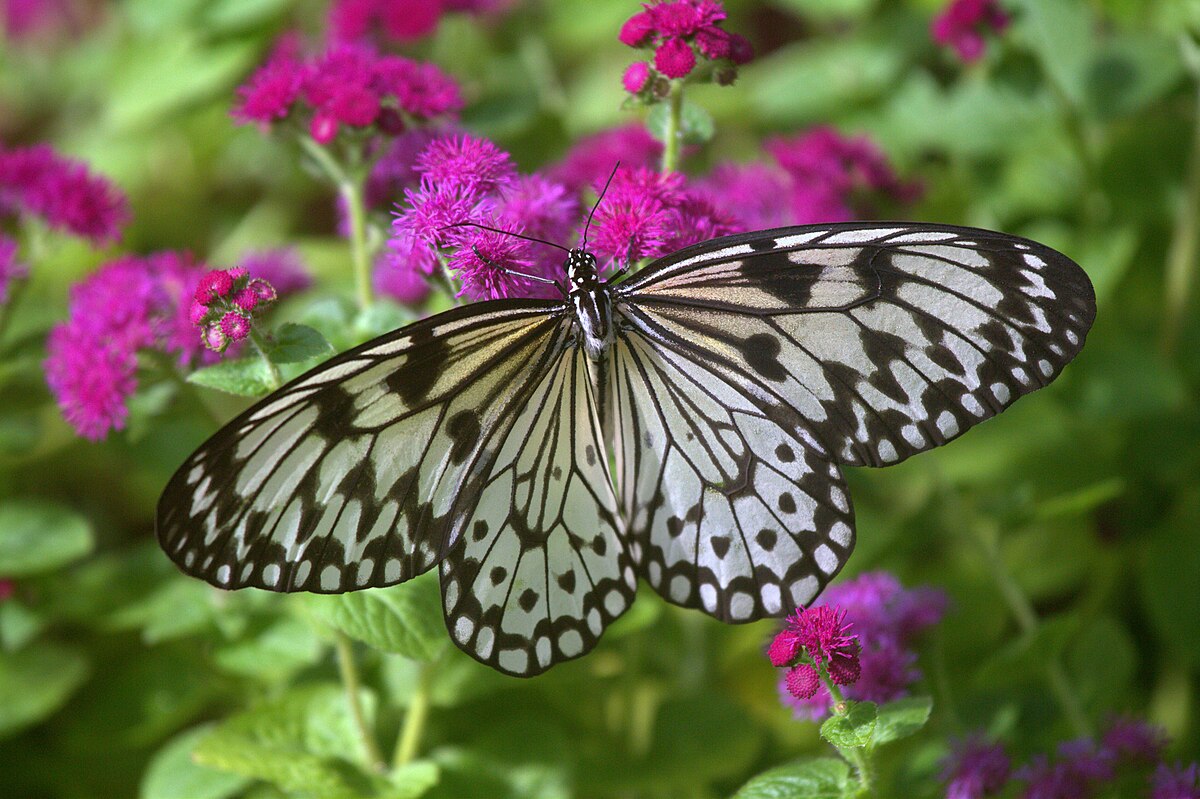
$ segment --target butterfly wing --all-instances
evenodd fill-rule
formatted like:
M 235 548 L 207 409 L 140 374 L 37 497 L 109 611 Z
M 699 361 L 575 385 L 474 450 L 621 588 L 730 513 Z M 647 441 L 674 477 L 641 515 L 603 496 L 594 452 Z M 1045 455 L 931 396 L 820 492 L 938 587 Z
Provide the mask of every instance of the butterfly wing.
M 713 240 L 662 258 L 616 289 L 616 309 L 623 332 L 615 354 L 613 388 L 618 410 L 610 417 L 617 443 L 619 488 L 643 575 L 666 599 L 733 621 L 751 620 L 809 602 L 844 563 L 854 542 L 852 511 L 837 465 L 886 465 L 947 441 L 1031 391 L 1048 383 L 1079 350 L 1095 316 L 1094 292 L 1083 270 L 1064 256 L 1035 242 L 986 231 L 900 222 L 790 228 Z M 755 538 L 760 530 L 775 547 L 770 550 Z
M 617 290 L 628 315 L 735 379 L 754 382 L 778 402 L 799 410 L 839 464 L 882 466 L 948 441 L 1026 394 L 1049 383 L 1080 350 L 1095 315 L 1095 294 L 1084 270 L 1060 253 L 1032 241 L 978 229 L 903 223 L 873 223 L 789 228 L 715 240 L 660 259 Z
M 482 484 L 478 510 L 463 544 L 441 562 L 444 609 L 449 632 L 461 648 L 488 665 L 515 676 L 534 676 L 560 661 L 580 656 L 594 646 L 605 627 L 633 602 L 637 578 L 617 512 L 617 505 L 586 355 L 573 346 L 542 374 L 533 391 L 523 400 L 510 433 L 504 438 Z
M 398 583 L 430 569 L 455 544 L 475 509 L 471 494 L 493 455 L 488 434 L 501 437 L 510 428 L 529 381 L 549 370 L 560 355 L 568 322 L 557 302 L 508 301 L 454 310 L 411 325 L 336 356 L 257 403 L 218 432 L 186 460 L 167 485 L 158 505 L 157 535 L 164 550 L 183 571 L 226 589 L 250 586 L 279 591 L 337 592 Z
M 648 327 L 621 331 L 612 355 L 610 391 L 619 483 L 630 538 L 643 576 L 662 596 L 679 605 L 700 608 L 723 621 L 742 622 L 780 614 L 814 599 L 848 559 L 854 538 L 850 500 L 838 468 L 800 415 L 786 406 L 766 402 L 748 386 L 725 375 Z

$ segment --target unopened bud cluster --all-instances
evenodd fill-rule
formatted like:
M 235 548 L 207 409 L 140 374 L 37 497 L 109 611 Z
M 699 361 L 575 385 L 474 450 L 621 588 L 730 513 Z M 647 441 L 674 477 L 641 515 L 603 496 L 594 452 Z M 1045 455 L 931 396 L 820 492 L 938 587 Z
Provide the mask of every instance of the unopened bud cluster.
M 269 282 L 260 278 L 251 278 L 244 268 L 209 271 L 201 280 L 196 290 L 190 310 L 190 321 L 200 328 L 202 341 L 206 347 L 219 353 L 224 351 L 230 344 L 247 338 L 250 334 L 253 315 L 262 311 L 276 300 L 276 291 Z

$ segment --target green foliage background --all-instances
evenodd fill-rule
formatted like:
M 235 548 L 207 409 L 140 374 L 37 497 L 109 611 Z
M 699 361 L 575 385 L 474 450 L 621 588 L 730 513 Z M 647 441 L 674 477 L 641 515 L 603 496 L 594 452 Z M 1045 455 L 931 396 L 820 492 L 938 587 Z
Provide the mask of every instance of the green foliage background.
M 1075 734 L 1045 672 L 1059 663 L 1091 724 L 1118 710 L 1163 723 L 1173 737 L 1172 759 L 1194 760 L 1200 743 L 1195 682 L 1200 674 L 1200 334 L 1193 297 L 1200 223 L 1200 2 L 1180 0 L 1011 0 L 1014 23 L 984 63 L 966 69 L 929 40 L 937 0 L 780 0 L 732 4 L 728 29 L 745 33 L 761 52 L 732 88 L 696 87 L 688 98 L 713 113 L 716 137 L 686 164 L 697 173 L 716 160 L 760 157 L 763 137 L 825 122 L 874 137 L 902 171 L 928 187 L 915 217 L 1022 233 L 1068 253 L 1089 271 L 1099 295 L 1099 318 L 1083 354 L 1058 382 L 947 447 L 886 470 L 850 473 L 860 537 L 848 574 L 881 567 L 948 591 L 954 607 L 921 654 L 934 715 L 923 731 L 879 753 L 882 781 L 900 796 L 939 796 L 936 773 L 948 736 L 983 727 L 1026 757 Z M 448 645 L 433 579 L 338 598 L 221 592 L 178 574 L 153 542 L 153 504 L 172 469 L 213 429 L 167 387 L 140 392 L 129 429 L 96 446 L 76 438 L 54 408 L 41 376 L 45 331 L 64 316 L 68 286 L 112 254 L 56 238 L 36 261 L 26 294 L 0 345 L 0 576 L 14 579 L 17 593 L 0 604 L 0 795 L 18 797 L 388 797 L 727 796 L 757 773 L 805 756 L 830 754 L 811 723 L 795 721 L 777 702 L 774 673 L 761 653 L 773 624 L 727 627 L 644 594 L 591 655 L 528 682 L 497 676 Z M 317 31 L 325 5 L 294 0 L 130 0 L 113 4 L 83 36 L 48 49 L 0 42 L 0 140 L 10 145 L 43 139 L 112 177 L 130 194 L 135 217 L 122 245 L 131 252 L 184 248 L 225 267 L 245 248 L 295 243 L 320 277 L 319 289 L 282 309 L 287 318 L 303 318 L 313 299 L 350 291 L 348 251 L 335 234 L 330 191 L 299 169 L 295 149 L 229 120 L 233 92 L 280 32 L 297 24 Z M 525 4 L 489 22 L 454 15 L 409 54 L 435 60 L 465 85 L 464 127 L 495 139 L 528 171 L 559 157 L 581 134 L 626 120 L 618 76 L 634 54 L 615 40 L 634 3 L 566 0 Z M 412 713 L 428 714 L 404 766 L 373 773 L 339 674 L 339 644 L 358 663 L 360 704 L 390 763 Z M 836 795 L 845 767 L 826 759 L 792 795 L 748 786 L 743 796 Z M 227 419 L 242 401 L 214 393 L 206 399 Z

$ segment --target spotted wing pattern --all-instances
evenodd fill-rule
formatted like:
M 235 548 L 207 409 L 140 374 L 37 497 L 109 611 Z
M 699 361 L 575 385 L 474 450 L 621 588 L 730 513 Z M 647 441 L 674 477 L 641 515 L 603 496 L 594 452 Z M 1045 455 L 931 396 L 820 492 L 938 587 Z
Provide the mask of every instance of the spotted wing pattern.
M 504 672 L 522 677 L 540 673 L 557 662 L 580 656 L 592 648 L 606 626 L 629 606 L 636 590 L 636 576 L 619 517 L 586 354 L 575 347 L 557 360 L 515 412 L 517 417 L 478 488 L 481 494 L 462 546 L 452 550 L 441 564 L 444 609 L 448 628 L 458 645 L 476 658 Z
M 396 331 L 333 358 L 259 402 L 221 430 L 185 461 L 165 489 L 159 503 L 157 533 L 162 547 L 183 571 L 225 588 L 252 586 L 273 590 L 332 593 L 397 583 L 430 569 L 456 544 L 479 498 L 481 476 L 495 455 L 492 442 L 502 442 L 531 383 L 554 370 L 564 350 L 570 323 L 559 303 L 526 300 L 457 309 Z
M 766 401 L 754 386 L 731 380 L 677 347 L 639 316 L 630 318 L 636 329 L 623 331 L 613 353 L 610 380 L 618 477 L 630 538 L 643 577 L 670 602 L 699 609 L 728 622 L 743 622 L 783 613 L 816 597 L 848 559 L 854 540 L 850 499 L 838 468 L 802 418 L 791 409 Z
M 973 424 L 993 416 L 1020 396 L 1048 384 L 1079 351 L 1095 315 L 1095 295 L 1084 271 L 1063 255 L 1031 241 L 983 230 L 902 222 L 790 228 L 713 240 L 661 259 L 618 288 L 617 311 L 655 329 L 684 355 L 713 369 L 732 382 L 751 382 L 778 404 L 798 410 L 837 463 L 885 466 L 954 438 Z

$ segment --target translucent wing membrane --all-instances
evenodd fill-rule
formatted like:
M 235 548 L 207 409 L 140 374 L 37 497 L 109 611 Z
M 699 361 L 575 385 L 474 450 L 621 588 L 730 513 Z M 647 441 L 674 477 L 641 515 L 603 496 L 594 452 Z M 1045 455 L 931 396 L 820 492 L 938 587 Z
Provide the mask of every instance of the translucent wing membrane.
M 1066 257 L 1036 243 L 1002 234 L 966 228 L 886 223 L 782 229 L 712 241 L 663 258 L 617 289 L 619 312 L 657 329 L 691 358 L 720 372 L 727 380 L 752 382 L 780 405 L 796 409 L 837 462 L 854 465 L 886 465 L 950 440 L 975 423 L 994 415 L 1020 396 L 1049 383 L 1079 351 L 1096 313 L 1093 289 L 1082 270 Z
M 576 657 L 591 649 L 608 623 L 622 613 L 634 599 L 636 577 L 617 516 L 617 507 L 585 354 L 577 349 L 558 359 L 517 410 L 512 428 L 496 447 L 498 451 L 480 488 L 480 499 L 463 546 L 453 550 L 441 565 L 446 622 L 458 645 L 478 659 L 508 673 L 523 676 L 539 673 L 559 661 Z
M 620 337 L 612 357 L 611 385 L 620 490 L 642 576 L 663 596 L 676 604 L 699 608 L 724 621 L 741 622 L 781 614 L 816 597 L 845 562 L 854 544 L 850 500 L 838 469 L 798 413 L 770 401 L 755 386 L 731 380 L 640 316 L 630 317 L 638 332 L 626 331 Z
M 334 358 L 266 398 L 230 423 L 187 459 L 169 483 L 159 503 L 157 532 L 161 545 L 182 570 L 225 588 L 252 586 L 280 591 L 336 592 L 398 583 L 433 567 L 457 541 L 479 499 L 479 477 L 496 453 L 487 447 L 513 426 L 514 410 L 540 376 L 552 370 L 564 349 L 568 323 L 556 302 L 512 301 L 482 309 L 457 309 L 384 336 Z

